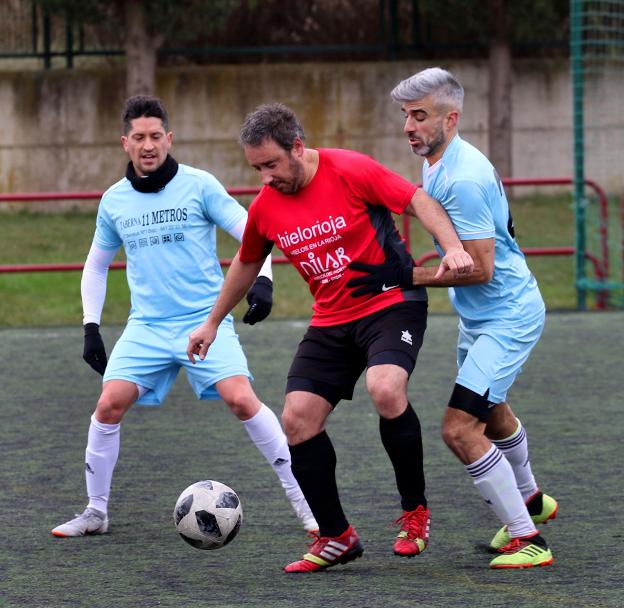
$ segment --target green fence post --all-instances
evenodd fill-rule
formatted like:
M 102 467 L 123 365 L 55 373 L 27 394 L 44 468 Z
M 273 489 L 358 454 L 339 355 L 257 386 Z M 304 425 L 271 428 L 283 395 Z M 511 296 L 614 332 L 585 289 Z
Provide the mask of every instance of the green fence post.
M 586 205 L 584 177 L 584 85 L 583 62 L 582 0 L 571 0 L 570 10 L 571 16 L 571 62 L 571 74 L 573 94 L 573 125 L 574 147 L 574 199 L 576 226 L 576 245 L 575 268 L 577 299 L 577 309 L 586 310 L 585 265 L 586 236 L 585 231 L 585 209 Z

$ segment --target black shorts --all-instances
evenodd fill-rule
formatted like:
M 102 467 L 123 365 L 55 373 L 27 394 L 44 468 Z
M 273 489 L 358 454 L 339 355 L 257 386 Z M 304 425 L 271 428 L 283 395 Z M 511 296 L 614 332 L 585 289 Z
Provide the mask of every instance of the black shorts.
M 286 393 L 294 391 L 305 391 L 320 395 L 334 406 L 342 399 L 352 399 L 355 384 L 366 367 L 383 364 L 394 364 L 403 367 L 410 376 L 413 371 L 426 329 L 427 313 L 427 302 L 410 301 L 397 304 L 357 320 L 342 324 L 326 327 L 310 326 L 300 343 L 288 374 Z

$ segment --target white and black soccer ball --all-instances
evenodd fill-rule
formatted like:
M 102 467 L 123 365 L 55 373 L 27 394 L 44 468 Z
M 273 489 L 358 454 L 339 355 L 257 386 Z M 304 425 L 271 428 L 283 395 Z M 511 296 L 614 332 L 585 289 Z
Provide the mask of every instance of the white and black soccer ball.
M 221 482 L 210 480 L 195 482 L 185 489 L 180 495 L 176 503 L 173 515 L 176 530 L 185 541 L 197 549 L 211 550 L 221 548 L 230 542 L 238 534 L 243 518 L 242 508 L 238 495 L 229 487 Z

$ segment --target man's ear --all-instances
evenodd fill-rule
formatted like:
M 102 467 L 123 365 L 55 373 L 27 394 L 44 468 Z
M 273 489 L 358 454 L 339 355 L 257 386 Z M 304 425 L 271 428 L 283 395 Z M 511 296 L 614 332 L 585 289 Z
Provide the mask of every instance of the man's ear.
M 460 114 L 457 110 L 452 110 L 448 112 L 445 118 L 446 127 L 450 130 L 456 127 L 458 123 Z
M 293 147 L 290 153 L 292 153 L 299 157 L 302 157 L 305 150 L 305 147 L 303 141 L 298 137 L 294 140 Z

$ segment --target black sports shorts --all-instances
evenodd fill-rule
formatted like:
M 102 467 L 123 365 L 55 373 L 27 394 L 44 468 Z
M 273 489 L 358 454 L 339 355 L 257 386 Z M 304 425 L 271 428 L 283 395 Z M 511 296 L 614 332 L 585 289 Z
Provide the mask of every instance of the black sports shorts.
M 426 329 L 427 315 L 427 303 L 420 301 L 407 301 L 399 303 L 367 316 L 347 323 L 326 327 L 309 326 L 299 346 L 288 374 L 286 393 L 294 391 L 305 391 L 320 395 L 334 406 L 342 399 L 352 399 L 355 383 L 366 368 L 381 364 L 394 364 L 403 367 L 409 375 L 413 371 Z

